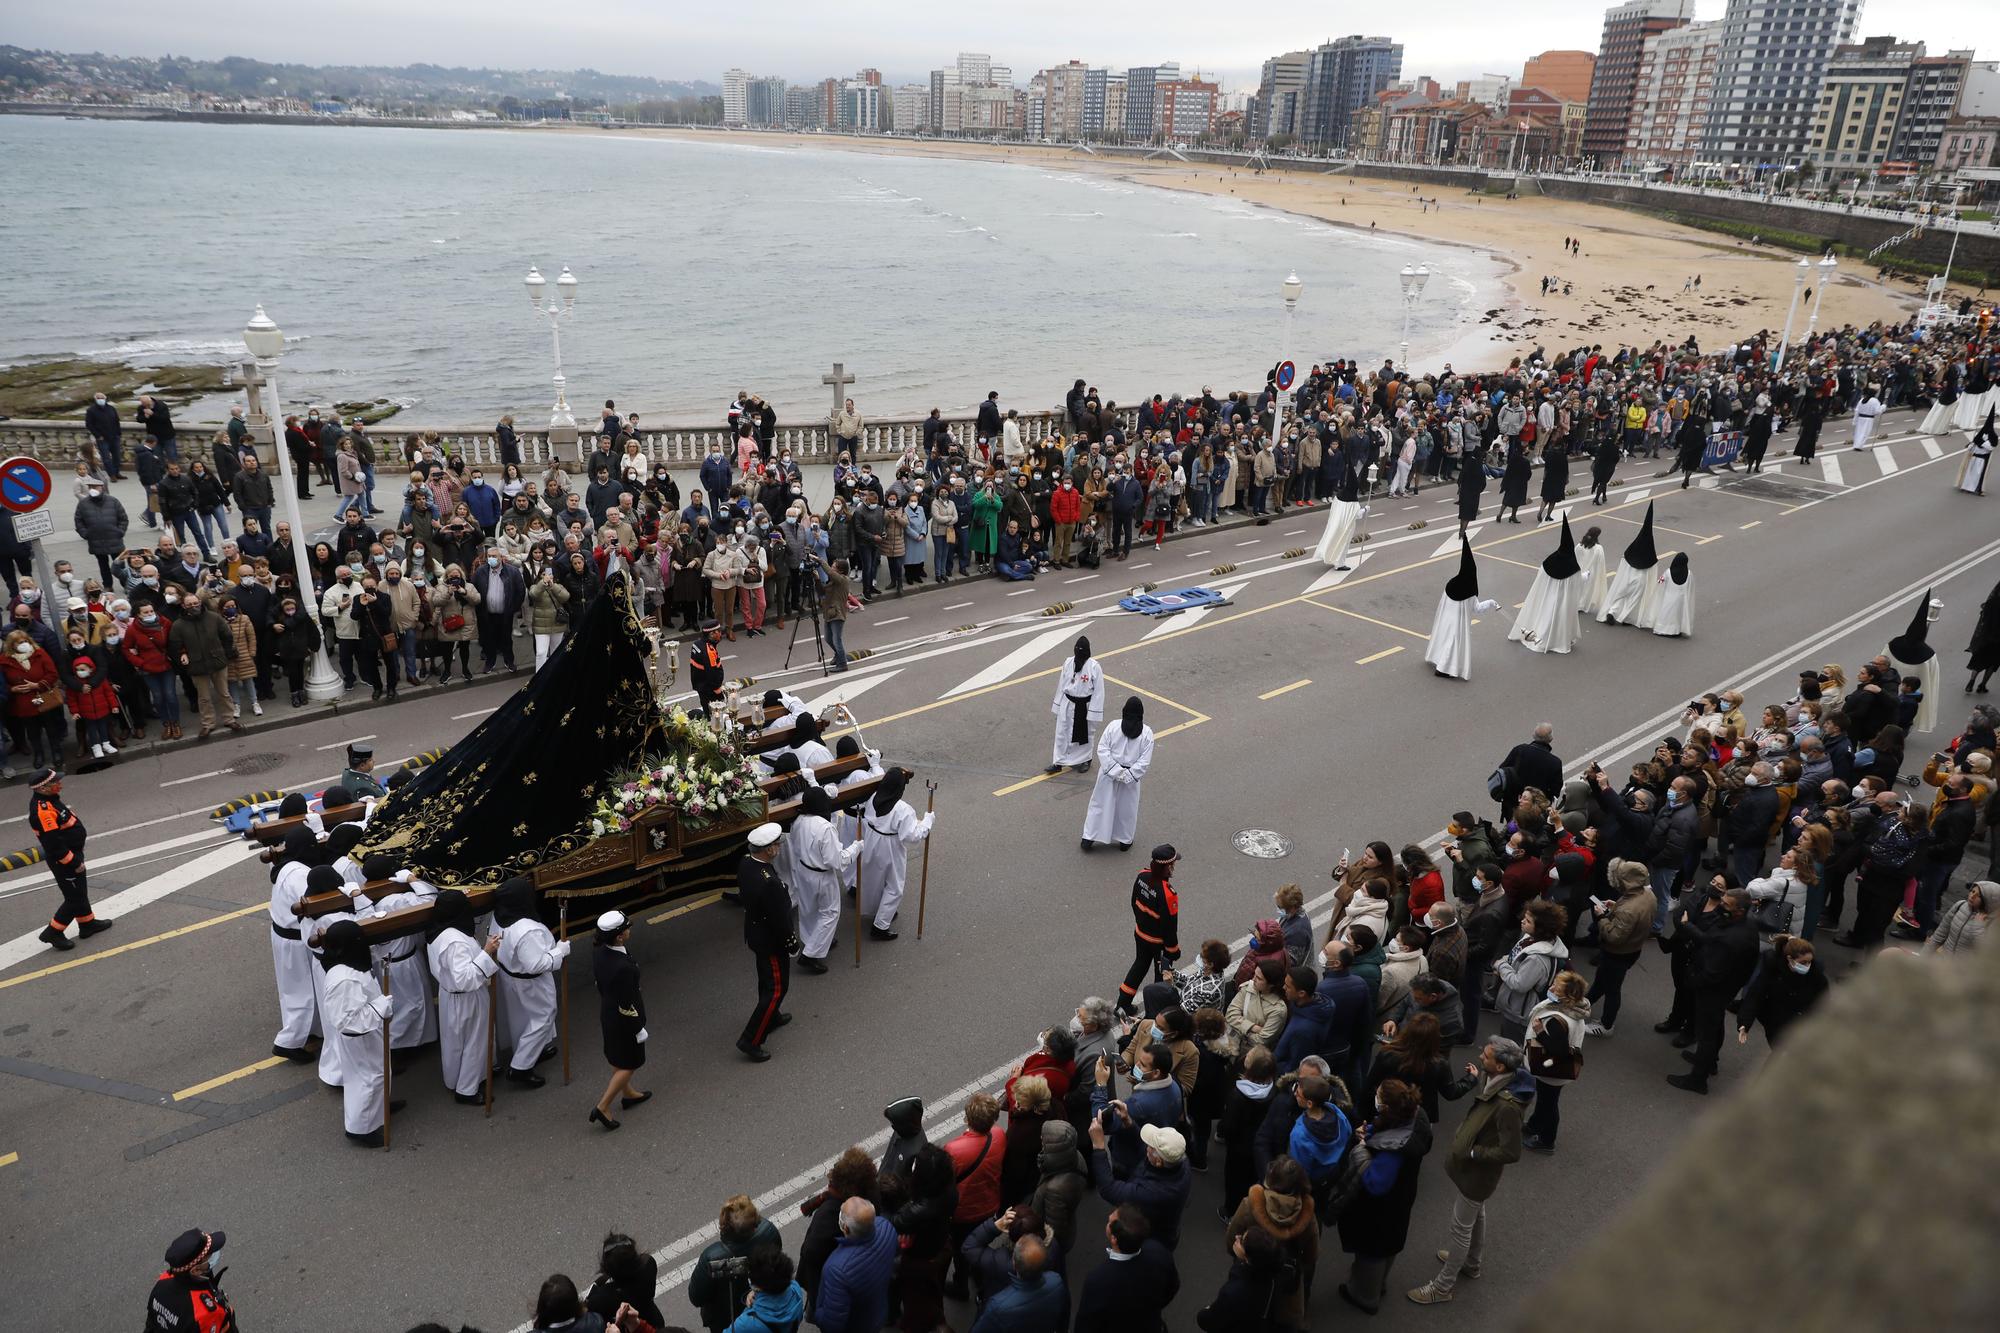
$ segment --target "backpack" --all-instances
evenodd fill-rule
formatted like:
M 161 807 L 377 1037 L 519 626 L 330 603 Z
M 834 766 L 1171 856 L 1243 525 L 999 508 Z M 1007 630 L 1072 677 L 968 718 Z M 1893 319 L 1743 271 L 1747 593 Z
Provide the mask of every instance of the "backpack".
M 1552 1026 L 1545 1025 L 1543 1030 L 1530 1037 L 1526 1044 L 1527 1069 L 1537 1080 L 1552 1083 L 1572 1082 L 1580 1076 L 1584 1061 L 1581 1049 L 1570 1044 L 1567 1022 L 1560 1022 Z

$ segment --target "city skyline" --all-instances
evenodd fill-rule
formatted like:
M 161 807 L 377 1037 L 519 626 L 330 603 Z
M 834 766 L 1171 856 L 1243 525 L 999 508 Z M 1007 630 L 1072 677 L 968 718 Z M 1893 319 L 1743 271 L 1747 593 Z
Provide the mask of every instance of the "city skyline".
M 410 64 L 597 69 L 608 73 L 716 83 L 730 66 L 804 83 L 866 67 L 881 69 L 885 86 L 921 81 L 961 51 L 986 51 L 1022 84 L 1036 70 L 1070 61 L 1119 69 L 1175 61 L 1237 93 L 1255 88 L 1261 64 L 1276 51 L 1310 47 L 1351 33 L 1390 31 L 1404 46 L 1403 73 L 1452 80 L 1518 70 L 1523 59 L 1547 49 L 1596 50 L 1604 9 L 1522 0 L 1508 11 L 1518 43 L 1496 44 L 1488 22 L 1491 7 L 1473 0 L 1438 0 L 1394 23 L 1358 15 L 1336 18 L 1314 4 L 1283 0 L 1260 9 L 1256 23 L 1216 27 L 1213 6 L 1181 2 L 1083 7 L 1022 0 L 1001 17 L 915 5 L 907 0 L 857 0 L 840 8 L 783 0 L 744 4 L 717 16 L 658 16 L 639 0 L 585 0 L 566 9 L 562 25 L 548 25 L 545 8 L 511 0 L 439 0 L 415 10 L 383 0 L 336 0 L 289 17 L 282 33 L 246 43 L 238 7 L 211 0 L 189 0 L 168 10 L 130 0 L 80 0 L 15 17 L 5 40 L 28 47 L 134 56 L 167 54 L 323 64 Z M 1985 0 L 1937 0 L 1909 11 L 1864 3 L 1856 36 L 1892 32 L 1905 41 L 1924 41 L 1933 52 L 1976 45 L 1991 25 Z M 1727 0 L 1695 0 L 1696 19 L 1720 20 Z

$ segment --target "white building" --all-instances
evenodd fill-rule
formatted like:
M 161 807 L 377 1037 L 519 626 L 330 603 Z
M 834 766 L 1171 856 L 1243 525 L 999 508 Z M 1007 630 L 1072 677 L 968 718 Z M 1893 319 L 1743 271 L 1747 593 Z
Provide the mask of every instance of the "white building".
M 733 68 L 725 71 L 722 81 L 723 93 L 723 124 L 738 126 L 745 124 L 747 109 L 747 96 L 750 74 L 741 68 Z
M 1627 126 L 1624 161 L 1629 164 L 1688 164 L 1697 160 L 1706 124 L 1723 32 L 1719 22 L 1697 22 L 1646 36 L 1640 56 Z
M 899 86 L 894 91 L 892 101 L 893 129 L 900 133 L 915 133 L 928 129 L 929 91 L 927 85 L 911 83 Z
M 1729 0 L 1709 113 L 1702 143 L 1702 159 L 1750 173 L 1796 166 L 1806 155 L 1817 112 L 1821 82 L 1837 48 L 1853 41 L 1862 0 Z
M 991 60 L 989 54 L 960 52 L 956 60 L 956 70 L 960 84 L 966 86 L 982 86 L 991 82 Z

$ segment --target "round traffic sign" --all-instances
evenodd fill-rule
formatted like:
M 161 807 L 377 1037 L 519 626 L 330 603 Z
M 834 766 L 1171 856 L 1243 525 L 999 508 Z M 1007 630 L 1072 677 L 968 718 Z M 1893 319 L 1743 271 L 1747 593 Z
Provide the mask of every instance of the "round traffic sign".
M 52 478 L 47 468 L 35 458 L 17 455 L 0 463 L 0 506 L 15 513 L 31 513 L 47 502 L 52 492 Z
M 1277 386 L 1280 390 L 1289 390 L 1294 382 L 1296 375 L 1296 368 L 1291 360 L 1282 361 L 1277 370 L 1276 380 Z

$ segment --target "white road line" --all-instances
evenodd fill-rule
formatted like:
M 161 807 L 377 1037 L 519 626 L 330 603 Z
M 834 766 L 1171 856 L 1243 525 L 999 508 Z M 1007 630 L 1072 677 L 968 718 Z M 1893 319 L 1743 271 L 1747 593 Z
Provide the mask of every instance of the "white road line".
M 976 605 L 971 601 L 947 605 L 943 609 L 947 611 L 962 609 Z
M 224 768 L 169 781 L 158 784 L 160 788 L 165 788 L 183 785 L 233 773 L 232 768 Z
M 1620 503 L 1632 503 L 1646 499 L 1651 493 L 1652 488 L 1648 487 L 1620 495 Z
M 1239 548 L 1261 544 L 1261 539 L 1249 539 L 1251 540 L 1241 541 L 1234 544 Z
M 1820 460 L 1823 477 L 1828 484 L 1838 486 L 1844 485 L 1844 479 L 1839 459 L 1831 454 Z
M 1129 568 L 1134 569 L 1141 569 L 1151 567 L 1154 562 L 1150 561 L 1146 561 L 1130 565 Z
M 906 615 L 875 622 L 876 627 L 884 627 L 906 621 L 911 618 Z
M 323 752 L 329 750 L 340 749 L 348 745 L 377 739 L 376 734 L 370 734 L 315 747 L 316 751 Z
M 1923 437 L 1920 443 L 1923 451 L 1929 460 L 1935 460 L 1943 456 L 1943 446 L 1935 439 L 1930 437 Z
M 1025 588 L 1006 593 L 1005 596 L 1012 597 L 1024 595 L 1035 590 L 1031 588 Z
M 900 674 L 900 668 L 849 678 L 823 693 L 814 695 L 807 700 L 809 708 L 817 713 L 835 704 L 849 702 Z
M 1200 550 L 1186 552 L 1185 557 L 1190 559 L 1205 556 L 1212 554 L 1212 548 L 1204 548 Z
M 93 872 L 101 872 L 124 864 L 203 843 L 213 844 L 225 835 L 218 825 L 196 832 L 110 855 L 89 855 L 87 868 Z M 8 883 L 2 896 L 10 898 L 22 893 L 48 887 L 54 884 L 53 875 L 44 868 L 34 873 Z
M 461 720 L 485 716 L 497 710 L 497 706 L 493 708 L 489 708 L 453 715 L 449 720 Z
M 1065 586 L 1093 580 L 1101 577 L 1101 574 L 1090 574 L 1064 580 Z
M 1218 606 L 1203 606 L 1162 618 L 1161 622 L 1143 635 L 1141 641 L 1154 639 L 1189 628 L 1199 623 L 1214 611 L 1222 608 Z M 1213 590 L 1225 599 L 1232 598 L 1247 586 L 1247 580 L 1240 580 Z
M 1371 553 L 1364 553 L 1357 556 L 1350 556 L 1351 562 L 1350 566 L 1344 569 L 1331 569 L 1324 572 L 1307 587 L 1303 595 L 1308 595 L 1335 587 L 1350 578 L 1370 557 Z
M 1886 477 L 1894 474 L 1899 470 L 1899 466 L 1888 448 L 1884 447 L 1872 451 L 1881 474 Z
M 94 911 L 108 918 L 116 918 L 209 878 L 256 854 L 257 849 L 246 843 L 232 842 L 144 881 L 131 888 L 94 903 Z M 48 951 L 49 946 L 38 940 L 39 928 L 0 945 L 0 970 Z M 213 839 L 213 832 L 205 832 L 202 837 Z M 103 864 L 93 860 L 93 867 Z
M 1036 635 L 938 697 L 946 699 L 1007 680 L 1023 668 L 1043 657 L 1059 645 L 1073 643 L 1077 633 L 1076 625 L 1072 624 Z
M 1439 545 L 1430 558 L 1435 559 L 1460 551 L 1460 541 L 1456 535 Z M 1466 530 L 1466 536 L 1475 541 L 1483 530 L 1483 525 L 1473 525 Z

